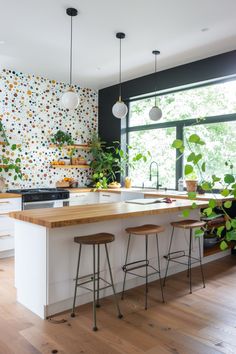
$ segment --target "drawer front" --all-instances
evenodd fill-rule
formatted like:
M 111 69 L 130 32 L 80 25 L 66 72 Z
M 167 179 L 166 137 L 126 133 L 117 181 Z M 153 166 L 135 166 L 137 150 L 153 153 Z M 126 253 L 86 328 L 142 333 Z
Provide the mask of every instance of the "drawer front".
M 11 198 L 7 199 L 0 199 L 0 214 L 3 213 L 8 213 L 6 212 L 21 210 L 21 198 Z
M 4 232 L 0 231 L 0 252 L 3 251 L 10 250 L 14 249 L 14 237 L 11 231 L 6 231 Z
M 97 203 L 98 201 L 98 193 L 88 192 L 90 193 L 74 193 L 70 195 L 70 197 L 69 202 L 70 206 L 77 205 L 81 205 Z
M 14 226 L 14 223 L 12 219 L 5 214 L 0 214 L 0 236 L 2 232 L 6 230 L 13 230 Z
M 122 199 L 121 198 L 120 194 L 116 193 L 99 192 L 99 202 L 102 203 L 109 203 L 118 202 Z

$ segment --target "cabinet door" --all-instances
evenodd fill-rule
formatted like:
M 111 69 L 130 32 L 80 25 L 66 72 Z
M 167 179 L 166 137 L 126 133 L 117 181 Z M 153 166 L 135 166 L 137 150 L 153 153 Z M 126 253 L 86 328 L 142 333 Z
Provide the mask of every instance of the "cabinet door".
M 0 214 L 3 213 L 7 213 L 11 211 L 16 211 L 21 210 L 21 198 L 11 198 L 7 199 L 3 198 L 5 199 L 0 199 Z
M 103 192 L 99 192 L 99 202 L 102 203 L 112 203 L 119 202 L 121 201 L 121 197 L 120 193 Z
M 70 195 L 69 204 L 70 206 L 83 205 L 97 203 L 98 201 L 98 193 L 94 192 L 89 192 L 85 193 L 71 193 Z
M 11 199 L 0 199 L 0 252 L 14 249 L 14 221 L 7 214 L 8 212 L 21 210 L 21 198 L 13 198 Z

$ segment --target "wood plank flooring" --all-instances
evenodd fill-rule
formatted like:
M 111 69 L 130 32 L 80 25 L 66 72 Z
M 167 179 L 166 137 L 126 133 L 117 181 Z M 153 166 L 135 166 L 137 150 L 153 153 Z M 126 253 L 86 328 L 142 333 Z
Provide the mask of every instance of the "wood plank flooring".
M 97 311 L 99 331 L 95 332 L 91 331 L 92 321 L 92 309 L 90 304 L 79 307 L 77 315 L 74 319 L 67 313 L 54 317 L 52 321 L 43 321 L 35 315 L 16 302 L 16 293 L 14 287 L 14 259 L 0 259 L 0 354 L 47 354 L 51 353 L 66 354 L 183 354 L 199 354 L 236 353 L 236 256 L 229 256 L 204 266 L 207 284 L 206 289 L 202 289 L 199 269 L 193 270 L 194 290 L 192 295 L 188 294 L 188 287 L 186 272 L 168 278 L 165 290 L 166 304 L 162 304 L 158 282 L 151 283 L 149 287 L 149 307 L 147 311 L 144 310 L 144 286 L 126 292 L 124 301 L 120 301 L 124 318 L 120 321 L 116 316 L 115 309 L 111 298 L 102 299 L 102 307 Z M 60 323 L 64 318 L 65 322 Z

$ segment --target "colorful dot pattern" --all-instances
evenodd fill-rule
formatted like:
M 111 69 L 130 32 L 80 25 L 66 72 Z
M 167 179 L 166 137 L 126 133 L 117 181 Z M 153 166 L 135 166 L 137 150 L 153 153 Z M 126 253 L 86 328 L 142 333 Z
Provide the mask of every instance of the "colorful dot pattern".
M 55 169 L 50 166 L 51 161 L 68 156 L 68 151 L 65 149 L 49 148 L 52 135 L 56 133 L 59 129 L 71 133 L 72 137 L 77 144 L 84 144 L 89 142 L 93 133 L 97 131 L 98 109 L 98 99 L 97 92 L 88 88 L 73 87 L 80 97 L 80 103 L 77 109 L 71 111 L 64 109 L 60 106 L 60 96 L 69 88 L 66 84 L 32 75 L 26 75 L 22 73 L 3 69 L 0 75 L 0 118 L 5 128 L 8 137 L 11 144 L 21 144 L 21 152 L 12 152 L 6 147 L 0 147 L 0 154 L 4 154 L 15 158 L 20 154 L 23 179 L 15 181 L 13 172 L 0 172 L 5 179 L 9 189 L 22 188 L 55 187 L 55 183 L 65 177 L 71 177 L 77 180 L 80 186 L 86 186 L 91 176 L 91 171 L 87 169 Z M 89 152 L 79 150 L 76 156 L 80 155 L 90 160 Z

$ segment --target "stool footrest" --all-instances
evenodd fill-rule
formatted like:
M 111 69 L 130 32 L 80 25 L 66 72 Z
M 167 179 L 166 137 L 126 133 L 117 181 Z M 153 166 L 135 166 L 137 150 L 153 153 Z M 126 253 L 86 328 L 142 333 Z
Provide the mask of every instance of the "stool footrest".
M 186 256 L 185 251 L 183 250 L 179 250 L 181 251 L 177 251 L 169 253 L 163 257 L 168 260 L 172 260 L 178 258 L 180 258 Z
M 167 255 L 163 257 L 165 258 L 169 261 L 180 264 L 187 266 L 188 266 L 188 261 L 185 262 L 182 262 L 177 259 L 184 258 L 184 256 L 188 260 L 190 259 L 191 260 L 191 264 L 199 263 L 201 262 L 200 258 L 192 257 L 194 256 L 184 255 L 176 257 L 171 257 L 171 254 Z M 174 251 L 173 253 L 175 253 Z M 195 261 L 192 261 L 193 260 Z
M 149 260 L 139 260 L 137 261 L 131 262 L 124 265 L 123 266 L 122 268 L 124 272 L 126 272 L 137 269 L 149 266 Z
M 132 272 L 132 270 L 139 269 L 139 268 L 143 268 L 145 266 L 141 266 L 127 270 L 124 270 L 125 266 L 122 267 L 124 272 L 138 277 L 145 278 L 146 278 L 146 275 L 143 275 L 136 273 Z M 154 272 L 147 274 L 147 277 L 157 274 L 159 274 L 160 277 L 160 270 L 159 270 L 155 268 L 149 264 L 148 263 L 147 267 L 153 269 L 154 271 Z

